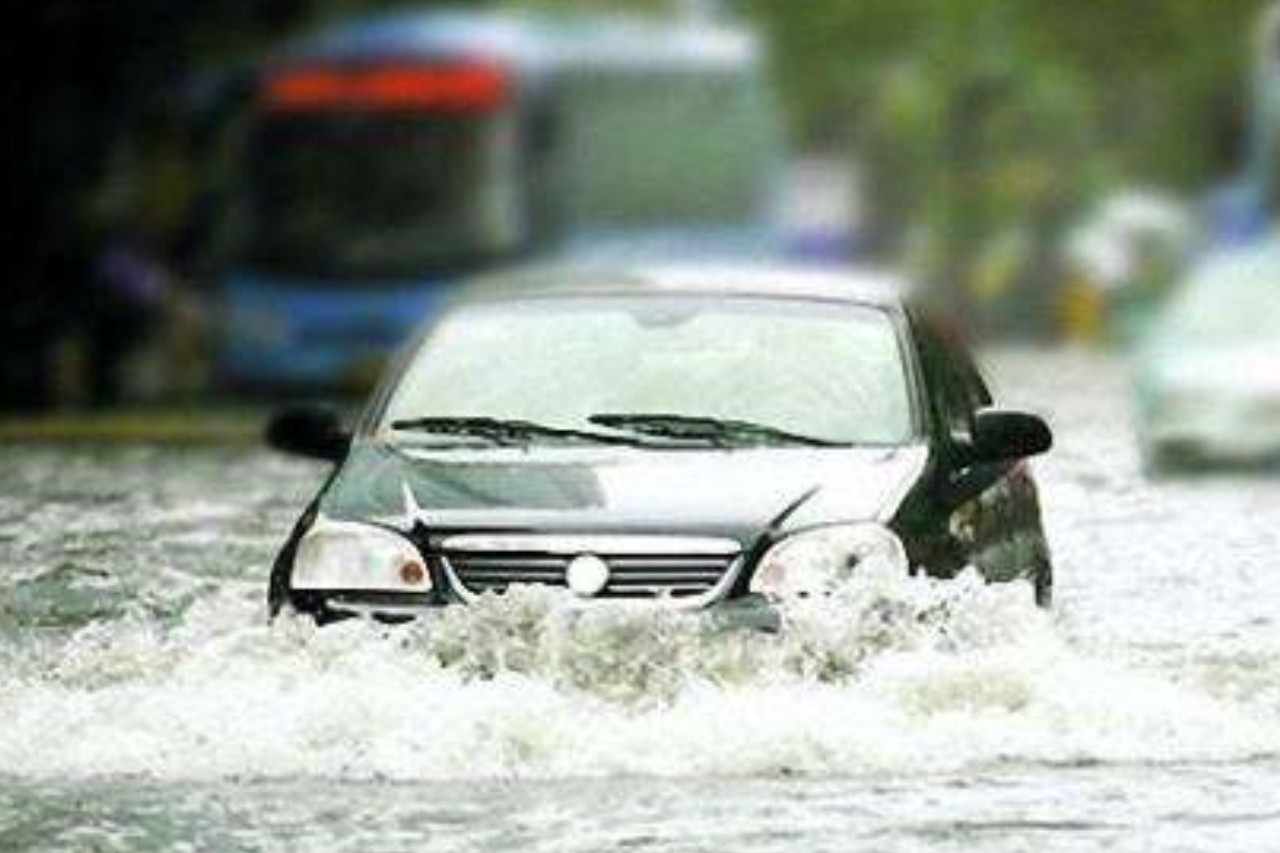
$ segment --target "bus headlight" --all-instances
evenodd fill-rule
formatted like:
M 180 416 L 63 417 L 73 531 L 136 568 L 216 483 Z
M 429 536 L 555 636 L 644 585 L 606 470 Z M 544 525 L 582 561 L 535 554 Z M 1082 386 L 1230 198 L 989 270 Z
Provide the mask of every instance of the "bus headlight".
M 778 599 L 824 595 L 833 591 L 857 572 L 874 570 L 905 574 L 908 567 L 907 555 L 899 538 L 886 527 L 874 522 L 825 526 L 793 534 L 772 547 L 761 560 L 750 582 L 750 591 Z
M 300 590 L 370 590 L 394 592 L 426 592 L 432 588 L 430 576 L 421 554 L 409 540 L 389 530 L 367 524 L 337 521 L 321 518 L 300 540 L 295 556 L 291 581 L 292 588 Z

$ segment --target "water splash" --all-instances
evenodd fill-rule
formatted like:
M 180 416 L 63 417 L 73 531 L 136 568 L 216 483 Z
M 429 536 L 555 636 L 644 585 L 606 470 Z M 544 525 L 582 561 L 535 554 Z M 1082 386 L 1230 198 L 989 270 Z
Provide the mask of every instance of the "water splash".
M 862 576 L 829 598 L 805 600 L 786 608 L 781 633 L 728 631 L 706 616 L 637 609 L 581 609 L 548 589 L 522 588 L 400 627 L 353 621 L 318 630 L 304 618 L 286 618 L 266 627 L 255 583 L 226 583 L 171 621 L 139 607 L 79 628 L 65 638 L 24 644 L 25 654 L 0 661 L 0 774 L 37 777 L 142 774 L 158 778 L 319 777 L 407 779 L 936 771 L 1004 762 L 1168 761 L 1242 757 L 1280 752 L 1280 725 L 1245 702 L 1228 702 L 1115 664 L 1081 657 L 1061 641 L 1024 586 L 984 584 L 972 571 L 950 582 L 888 574 Z

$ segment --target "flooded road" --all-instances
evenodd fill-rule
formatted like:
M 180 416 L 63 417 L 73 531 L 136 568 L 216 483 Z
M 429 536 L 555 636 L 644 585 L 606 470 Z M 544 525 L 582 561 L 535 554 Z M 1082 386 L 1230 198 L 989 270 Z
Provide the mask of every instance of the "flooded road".
M 1000 353 L 994 362 L 998 398 L 1047 412 L 1058 431 L 1059 449 L 1037 465 L 1057 568 L 1057 609 L 1050 619 L 1032 607 L 1029 590 L 884 577 L 792 615 L 794 629 L 781 637 L 719 633 L 690 617 L 569 611 L 536 592 L 395 630 L 354 623 L 319 631 L 297 620 L 266 627 L 263 590 L 270 557 L 325 470 L 258 451 L 0 449 L 0 850 L 851 850 L 1280 850 L 1280 477 L 1144 483 L 1128 429 L 1122 372 L 1114 362 L 1083 354 Z

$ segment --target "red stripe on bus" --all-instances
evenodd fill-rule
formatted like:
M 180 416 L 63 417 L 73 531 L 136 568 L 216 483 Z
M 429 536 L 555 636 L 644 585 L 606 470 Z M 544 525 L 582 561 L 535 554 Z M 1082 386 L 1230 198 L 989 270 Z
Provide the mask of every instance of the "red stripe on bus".
M 489 65 L 470 65 L 417 67 L 411 66 L 380 67 L 361 69 L 307 68 L 277 73 L 266 80 L 261 97 L 263 108 L 274 111 L 296 111 L 342 109 L 433 109 L 467 111 L 481 111 L 497 107 L 507 95 L 507 77 L 500 69 Z

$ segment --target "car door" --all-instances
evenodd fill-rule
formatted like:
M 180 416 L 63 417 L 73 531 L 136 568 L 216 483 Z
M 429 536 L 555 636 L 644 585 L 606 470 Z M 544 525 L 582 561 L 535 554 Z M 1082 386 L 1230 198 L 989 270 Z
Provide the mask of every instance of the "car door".
M 951 575 L 971 564 L 990 580 L 1003 581 L 1025 576 L 1039 579 L 1038 598 L 1048 599 L 1048 554 L 1042 533 L 1036 487 L 1026 460 L 998 463 L 974 463 L 971 452 L 977 411 L 992 405 L 991 393 L 968 352 L 938 327 L 919 320 L 916 335 L 932 424 L 932 472 L 917 509 L 923 539 L 930 544 L 922 558 L 936 562 L 925 567 L 942 575 Z

